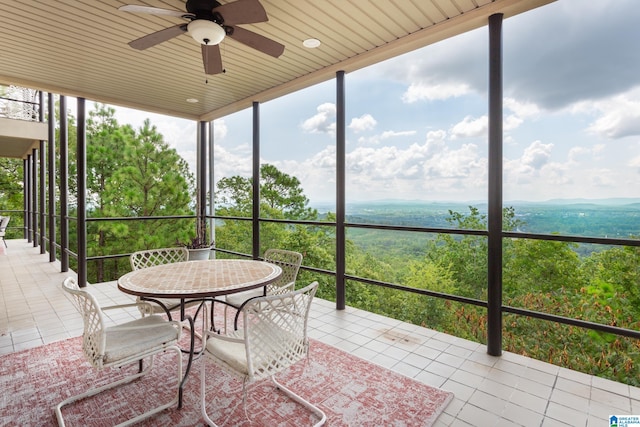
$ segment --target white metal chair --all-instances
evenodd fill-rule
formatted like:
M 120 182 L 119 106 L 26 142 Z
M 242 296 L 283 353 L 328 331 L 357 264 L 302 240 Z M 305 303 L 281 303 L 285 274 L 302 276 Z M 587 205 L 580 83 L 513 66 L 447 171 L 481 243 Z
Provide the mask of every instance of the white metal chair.
M 250 382 L 270 377 L 275 386 L 288 396 L 314 413 L 320 419 L 314 426 L 322 426 L 327 419 L 323 411 L 276 381 L 275 375 L 308 356 L 309 343 L 307 335 L 307 326 L 310 307 L 318 286 L 318 282 L 314 282 L 299 290 L 281 294 L 264 296 L 252 299 L 242 307 L 242 328 L 222 335 L 214 331 L 207 331 L 205 339 L 205 360 L 201 365 L 201 405 L 203 418 L 211 426 L 216 426 L 206 412 L 206 361 L 210 361 L 227 372 L 243 380 L 243 400 L 246 406 L 246 387 Z
M 2 237 L 3 242 L 6 248 L 7 247 L 8 247 L 5 239 L 6 229 L 11 218 L 10 216 L 0 216 L 0 237 Z
M 237 311 L 234 321 L 234 329 L 237 328 L 237 322 L 239 314 L 244 304 L 253 298 L 266 295 L 276 295 L 289 292 L 294 290 L 297 276 L 301 265 L 303 257 L 301 253 L 293 251 L 278 249 L 268 249 L 264 255 L 264 261 L 278 265 L 282 270 L 282 274 L 277 281 L 267 285 L 265 288 L 259 288 L 248 291 L 227 295 L 224 304 L 224 329 L 226 332 L 227 324 L 227 311 L 228 307 L 234 307 Z
M 189 250 L 184 247 L 172 247 L 170 248 L 164 248 L 138 251 L 131 254 L 130 259 L 132 270 L 138 270 L 144 268 L 177 262 L 189 261 Z M 142 310 L 149 310 L 142 315 L 157 314 L 166 314 L 172 320 L 171 312 L 177 311 L 181 310 L 181 303 L 180 299 L 162 298 L 147 300 L 153 304 L 140 306 Z M 207 308 L 202 299 L 185 300 L 184 308 L 194 307 L 203 304 L 203 329 L 208 328 Z M 201 334 L 194 330 L 194 336 L 201 338 Z M 137 297 L 136 301 L 142 301 L 141 297 Z M 188 328 L 188 324 L 183 324 L 183 327 Z M 210 315 L 213 316 L 213 311 Z
M 157 265 L 162 265 L 177 262 L 187 261 L 189 256 L 188 248 L 182 247 L 173 247 L 171 248 L 166 248 L 145 250 L 134 252 L 130 257 L 131 266 L 133 270 L 137 270 Z
M 147 316 L 115 326 L 105 327 L 104 310 L 128 307 L 143 304 L 151 305 L 145 302 L 120 305 L 101 308 L 94 296 L 85 290 L 79 288 L 76 279 L 71 277 L 64 280 L 63 289 L 72 295 L 77 309 L 82 314 L 84 326 L 82 349 L 87 360 L 98 370 L 109 367 L 119 367 L 138 361 L 141 367 L 138 373 L 124 377 L 116 381 L 87 391 L 81 394 L 67 398 L 56 406 L 55 413 L 60 427 L 65 425 L 61 411 L 63 407 L 79 400 L 132 381 L 148 373 L 153 368 L 153 355 L 169 350 L 175 350 L 177 355 L 176 397 L 170 401 L 120 424 L 122 426 L 136 423 L 178 403 L 179 397 L 179 387 L 182 376 L 182 353 L 177 344 L 180 337 L 181 328 L 179 323 L 170 321 L 156 315 Z M 146 368 L 142 371 L 142 360 L 148 357 L 152 359 Z
M 131 254 L 130 259 L 131 266 L 133 270 L 137 270 L 158 265 L 187 261 L 189 258 L 189 251 L 184 247 L 173 247 L 171 248 L 166 248 L 138 251 Z M 180 309 L 180 299 L 175 299 L 164 298 L 155 300 L 159 304 L 151 304 L 152 309 L 151 312 L 143 314 L 155 314 L 166 313 L 171 319 L 170 312 L 175 311 Z M 203 300 L 185 301 L 185 307 L 200 304 Z M 140 297 L 136 300 L 140 301 Z

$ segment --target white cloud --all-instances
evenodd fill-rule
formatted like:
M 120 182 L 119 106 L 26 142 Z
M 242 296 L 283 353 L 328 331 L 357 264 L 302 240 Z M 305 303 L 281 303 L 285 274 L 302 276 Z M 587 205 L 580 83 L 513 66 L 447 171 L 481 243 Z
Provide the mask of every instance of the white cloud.
M 513 112 L 516 116 L 522 119 L 532 117 L 538 117 L 541 112 L 540 108 L 536 104 L 529 102 L 521 102 L 513 98 L 509 97 L 505 97 L 503 100 L 503 104 L 504 108 L 509 110 Z
M 385 140 L 393 138 L 398 137 L 412 136 L 416 134 L 416 131 L 385 131 L 380 134 L 375 135 L 366 137 L 361 137 L 357 139 L 360 144 L 378 144 Z
M 569 151 L 568 156 L 569 162 L 572 163 L 578 163 L 582 160 L 588 157 L 591 152 L 592 151 L 585 147 L 572 147 Z
M 568 157 L 569 163 L 579 163 L 583 161 L 593 160 L 597 161 L 600 157 L 605 147 L 605 144 L 597 144 L 592 147 L 587 147 L 577 146 L 570 149 L 568 153 Z
M 459 148 L 453 149 L 446 145 L 447 132 L 443 130 L 428 131 L 424 144 L 412 144 L 404 149 L 397 146 L 367 147 L 359 146 L 346 155 L 348 192 L 353 200 L 384 198 L 417 198 L 434 197 L 451 200 L 458 198 L 480 198 L 486 187 L 486 170 L 487 160 L 479 154 L 478 146 L 471 144 L 465 144 Z
M 544 144 L 540 141 L 535 141 L 526 147 L 519 158 L 511 159 L 505 158 L 503 171 L 504 194 L 505 200 L 546 200 L 556 198 L 576 197 L 577 192 L 568 196 L 567 191 L 583 185 L 585 180 L 580 175 L 582 169 L 577 169 L 570 164 L 572 162 L 562 163 L 552 161 L 552 154 L 553 144 Z M 579 154 L 579 150 L 574 152 L 575 157 Z
M 613 187 L 617 186 L 617 174 L 613 171 L 609 169 L 605 168 L 601 168 L 593 171 L 589 176 L 590 180 L 589 184 L 593 187 Z
M 486 136 L 488 131 L 488 118 L 486 115 L 475 119 L 469 116 L 465 117 L 462 122 L 455 124 L 450 131 L 452 139 L 474 137 Z
M 527 119 L 534 119 L 539 118 L 541 111 L 539 107 L 535 104 L 530 102 L 522 102 L 506 96 L 503 100 L 503 105 L 504 109 L 512 112 L 514 114 L 509 114 L 504 118 L 503 125 L 503 131 L 510 131 L 519 127 Z
M 470 89 L 469 85 L 465 83 L 449 82 L 440 83 L 420 82 L 413 82 L 407 89 L 402 98 L 403 102 L 408 103 L 412 103 L 422 101 L 445 100 L 449 98 L 462 96 L 469 93 Z
M 544 144 L 539 141 L 534 141 L 530 146 L 525 149 L 523 155 L 521 159 L 522 164 L 529 166 L 534 169 L 538 170 L 542 168 L 546 163 L 548 163 L 551 157 L 551 151 L 553 147 L 553 144 Z
M 305 194 L 312 202 L 331 202 L 335 201 L 336 174 L 336 149 L 335 145 L 328 145 L 322 150 L 302 162 L 294 161 L 278 161 L 270 162 L 280 170 L 299 179 Z
M 528 190 L 528 185 L 541 187 L 545 186 L 551 182 L 559 183 L 566 180 L 565 172 L 568 168 L 558 163 L 551 163 L 551 150 L 554 144 L 543 144 L 539 141 L 535 141 L 524 149 L 521 157 L 514 159 L 504 159 L 504 170 L 503 177 L 506 188 L 513 188 L 518 187 L 522 190 Z M 519 196 L 527 200 L 528 197 Z
M 350 123 L 348 127 L 350 129 L 356 133 L 362 132 L 366 130 L 370 130 L 375 128 L 377 121 L 369 114 L 365 114 L 360 117 L 353 118 Z
M 631 136 L 640 135 L 640 86 L 631 91 L 600 101 L 592 102 L 592 108 L 600 113 L 600 117 L 588 127 L 588 131 L 609 139 L 617 139 Z
M 524 121 L 522 118 L 514 114 L 515 115 L 509 115 L 505 118 L 503 120 L 503 130 L 506 131 L 513 130 L 519 127 Z
M 335 134 L 336 105 L 332 103 L 323 103 L 317 107 L 317 113 L 303 122 L 301 126 L 304 131 L 310 133 L 322 133 Z
M 465 144 L 457 150 L 447 149 L 441 151 L 430 158 L 425 163 L 425 176 L 431 180 L 435 178 L 454 178 L 466 180 L 473 176 L 482 176 L 486 173 L 482 169 L 486 163 L 486 159 L 481 159 L 478 152 L 478 147 L 474 144 Z M 465 182 L 465 185 L 471 185 L 476 186 L 471 182 Z
M 570 173 L 571 171 L 569 167 L 565 164 L 555 162 L 551 162 L 542 166 L 538 174 L 538 177 L 542 177 L 542 184 L 544 184 L 544 191 L 552 191 L 554 192 L 558 190 L 564 191 L 568 185 L 574 183 L 574 176 L 576 175 Z M 581 186 L 583 183 L 579 183 Z M 568 197 L 567 195 L 562 197 Z
M 228 132 L 228 128 L 224 119 L 218 119 L 213 122 L 214 137 L 214 141 L 216 141 L 223 140 L 226 136 Z
M 347 155 L 347 168 L 349 174 L 354 173 L 366 175 L 370 179 L 378 181 L 392 179 L 407 179 L 416 177 L 417 167 L 422 159 L 418 146 L 412 146 L 408 149 L 404 150 L 394 146 L 385 146 L 377 148 L 364 147 L 358 148 Z
M 446 131 L 441 129 L 437 130 L 428 131 L 427 134 L 427 143 L 435 141 L 444 141 L 447 135 Z
M 215 161 L 214 176 L 215 182 L 224 177 L 229 177 L 237 175 L 247 177 L 251 176 L 252 170 L 252 164 L 249 160 L 251 157 L 251 147 L 245 144 L 234 148 L 233 150 L 229 150 L 218 144 L 214 144 L 214 155 Z
M 605 144 L 596 144 L 593 148 L 593 152 L 595 156 L 601 155 L 605 150 L 606 148 Z
M 639 173 L 640 171 L 640 156 L 637 156 L 629 160 L 628 165 L 632 168 L 636 169 Z

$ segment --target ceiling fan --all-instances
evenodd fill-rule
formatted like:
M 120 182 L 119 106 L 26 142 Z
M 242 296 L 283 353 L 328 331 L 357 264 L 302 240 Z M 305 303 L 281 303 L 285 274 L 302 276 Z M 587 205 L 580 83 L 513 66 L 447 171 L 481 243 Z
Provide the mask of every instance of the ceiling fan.
M 222 4 L 215 0 L 186 0 L 186 12 L 138 5 L 122 5 L 119 10 L 127 12 L 174 16 L 189 21 L 188 23 L 175 25 L 144 36 L 128 43 L 133 48 L 140 50 L 149 48 L 185 33 L 190 35 L 201 44 L 201 48 L 205 74 L 216 74 L 224 72 L 220 51 L 219 43 L 227 36 L 239 42 L 276 58 L 284 52 L 284 45 L 254 32 L 237 26 L 239 24 L 249 24 L 269 21 L 264 8 L 258 0 L 237 0 L 230 3 Z

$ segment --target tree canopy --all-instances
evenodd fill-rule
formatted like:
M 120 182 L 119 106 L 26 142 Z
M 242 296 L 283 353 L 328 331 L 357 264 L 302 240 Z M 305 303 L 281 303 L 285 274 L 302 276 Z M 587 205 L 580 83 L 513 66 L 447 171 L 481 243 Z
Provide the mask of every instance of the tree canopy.
M 317 210 L 308 207 L 309 201 L 304 192 L 298 179 L 279 170 L 274 165 L 264 164 L 260 168 L 260 209 L 261 217 L 266 218 L 294 219 L 299 220 L 313 220 L 318 218 Z M 250 216 L 252 212 L 252 204 L 253 190 L 251 177 L 236 176 L 224 177 L 218 181 L 216 188 L 216 202 L 218 206 L 217 210 L 223 215 L 242 216 Z

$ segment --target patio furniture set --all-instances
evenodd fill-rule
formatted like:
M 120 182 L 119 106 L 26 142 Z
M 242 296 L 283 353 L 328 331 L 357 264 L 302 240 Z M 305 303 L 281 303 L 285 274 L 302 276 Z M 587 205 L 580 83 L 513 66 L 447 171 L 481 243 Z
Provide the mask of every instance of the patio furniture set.
M 121 291 L 137 297 L 135 303 L 102 308 L 91 293 L 79 287 L 75 278 L 66 278 L 62 288 L 72 295 L 84 322 L 83 347 L 84 355 L 95 369 L 124 366 L 137 361 L 140 365 L 137 373 L 66 399 L 55 407 L 55 412 L 59 426 L 65 426 L 61 408 L 79 400 L 130 382 L 148 373 L 153 367 L 153 356 L 166 351 L 177 351 L 177 391 L 173 399 L 119 425 L 129 425 L 148 418 L 175 405 L 182 407 L 184 385 L 188 378 L 194 359 L 203 355 L 201 375 L 201 398 L 202 416 L 208 425 L 217 426 L 206 411 L 206 378 L 205 363 L 211 363 L 243 381 L 243 401 L 245 403 L 248 383 L 270 377 L 276 388 L 315 414 L 319 421 L 314 425 L 319 426 L 325 424 L 326 416 L 320 409 L 277 382 L 274 376 L 308 355 L 307 322 L 310 306 L 318 286 L 317 281 L 295 291 L 295 282 L 302 260 L 302 254 L 291 251 L 272 249 L 265 252 L 264 260 L 218 260 L 188 261 L 188 252 L 182 247 L 135 252 L 130 258 L 133 271 L 119 278 L 118 287 Z M 142 316 L 138 319 L 110 327 L 105 326 L 104 310 L 136 306 Z M 223 304 L 225 317 L 223 328 L 216 329 L 213 317 L 215 304 Z M 182 349 L 179 344 L 183 328 L 189 332 L 189 349 Z M 232 329 L 226 322 L 227 309 L 236 310 Z M 196 331 L 196 317 L 202 315 L 202 335 Z M 188 353 L 187 366 L 183 373 L 182 353 Z M 202 341 L 202 347 L 196 351 L 195 339 Z M 179 320 L 174 320 L 172 314 L 179 313 Z M 144 367 L 143 360 L 148 358 L 150 362 Z M 195 311 L 186 309 L 196 307 Z

